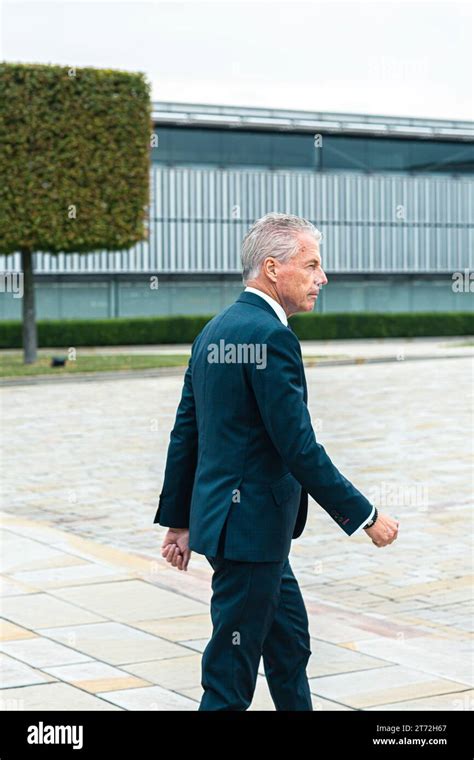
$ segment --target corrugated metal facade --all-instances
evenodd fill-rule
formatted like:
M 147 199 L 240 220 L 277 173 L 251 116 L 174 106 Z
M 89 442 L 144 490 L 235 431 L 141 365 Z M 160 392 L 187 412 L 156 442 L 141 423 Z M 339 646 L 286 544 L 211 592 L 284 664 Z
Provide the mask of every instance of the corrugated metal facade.
M 155 165 L 151 168 L 152 200 L 150 211 L 150 239 L 127 251 L 52 256 L 46 253 L 35 254 L 35 272 L 40 273 L 153 273 L 240 272 L 239 252 L 242 238 L 254 220 L 269 211 L 294 213 L 310 219 L 323 233 L 322 252 L 323 264 L 328 272 L 405 272 L 410 273 L 451 272 L 473 267 L 474 180 L 432 176 L 372 175 L 341 173 L 322 174 L 306 171 L 267 171 L 202 168 L 171 168 Z M 19 254 L 11 257 L 0 257 L 1 271 L 20 271 Z

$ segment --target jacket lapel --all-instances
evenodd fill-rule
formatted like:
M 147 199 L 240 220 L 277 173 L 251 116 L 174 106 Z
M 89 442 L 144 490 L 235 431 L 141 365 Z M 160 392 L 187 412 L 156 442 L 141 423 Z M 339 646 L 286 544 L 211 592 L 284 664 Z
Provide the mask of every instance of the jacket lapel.
M 272 315 L 278 320 L 280 321 L 278 316 L 272 306 L 260 296 L 250 292 L 243 291 L 237 299 L 237 302 L 243 302 L 263 309 Z M 301 362 L 304 396 L 304 401 L 307 405 L 307 386 L 302 358 L 301 357 Z M 294 331 L 290 324 L 288 324 L 288 328 Z

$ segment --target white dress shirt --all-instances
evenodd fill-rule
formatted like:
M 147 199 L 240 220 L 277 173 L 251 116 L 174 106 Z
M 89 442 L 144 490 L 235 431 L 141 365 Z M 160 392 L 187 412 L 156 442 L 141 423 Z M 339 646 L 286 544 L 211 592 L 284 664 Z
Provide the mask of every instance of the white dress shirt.
M 266 301 L 270 304 L 284 325 L 288 326 L 288 320 L 285 312 L 282 306 L 274 299 L 264 292 L 258 289 L 248 286 L 247 285 L 244 292 L 251 292 L 262 297 Z
M 284 325 L 288 326 L 288 320 L 285 312 L 282 306 L 274 299 L 264 292 L 253 287 L 247 286 L 244 292 L 251 292 L 260 296 L 270 304 Z M 360 532 L 367 522 L 370 522 L 375 512 L 375 507 L 373 505 L 371 513 L 357 529 L 351 535 L 351 536 Z

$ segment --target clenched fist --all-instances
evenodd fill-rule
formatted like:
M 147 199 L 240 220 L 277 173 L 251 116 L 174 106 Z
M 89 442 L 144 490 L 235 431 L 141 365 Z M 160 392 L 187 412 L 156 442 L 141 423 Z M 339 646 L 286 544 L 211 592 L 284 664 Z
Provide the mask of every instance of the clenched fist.
M 189 548 L 189 529 L 185 528 L 181 529 L 169 528 L 165 536 L 162 546 L 162 556 L 175 567 L 182 571 L 187 569 L 192 552 Z
M 376 521 L 372 527 L 368 528 L 364 528 L 365 532 L 369 535 L 373 543 L 378 547 L 383 547 L 393 542 L 397 538 L 399 522 L 385 514 L 378 513 Z

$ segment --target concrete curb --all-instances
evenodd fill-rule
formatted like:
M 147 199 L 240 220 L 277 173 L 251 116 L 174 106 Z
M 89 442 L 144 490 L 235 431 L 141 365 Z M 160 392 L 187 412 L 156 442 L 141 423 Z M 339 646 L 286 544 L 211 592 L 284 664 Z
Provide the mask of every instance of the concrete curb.
M 0 379 L 0 387 L 81 382 L 90 382 L 98 380 L 111 381 L 123 379 L 142 379 L 167 376 L 176 377 L 184 376 L 186 365 L 179 367 L 171 367 L 155 368 L 147 370 L 129 370 L 105 372 L 78 373 L 66 376 L 40 375 L 30 377 L 10 378 Z M 345 359 L 311 359 L 311 357 L 304 358 L 304 366 L 308 368 L 332 366 L 345 366 L 367 364 L 394 363 L 446 359 L 457 359 L 474 358 L 474 353 L 464 354 L 445 354 L 410 356 L 405 356 L 402 360 L 395 356 L 369 357 L 352 357 Z

